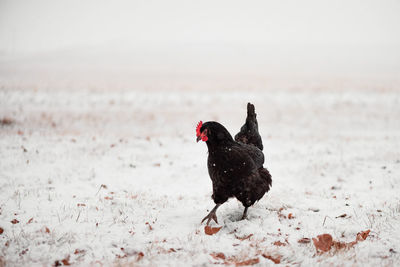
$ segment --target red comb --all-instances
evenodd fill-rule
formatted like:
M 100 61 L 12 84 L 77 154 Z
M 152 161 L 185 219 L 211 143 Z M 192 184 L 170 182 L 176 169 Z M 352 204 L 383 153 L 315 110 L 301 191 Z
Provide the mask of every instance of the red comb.
M 201 120 L 197 125 L 196 130 L 196 136 L 200 136 L 201 132 L 200 131 L 201 128 L 203 123 L 202 122 Z

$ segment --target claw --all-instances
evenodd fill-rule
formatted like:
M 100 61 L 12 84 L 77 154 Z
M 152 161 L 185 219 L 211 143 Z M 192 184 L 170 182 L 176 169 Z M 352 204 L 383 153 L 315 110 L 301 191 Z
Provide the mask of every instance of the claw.
M 207 225 L 209 225 L 210 221 L 213 220 L 218 224 L 218 220 L 216 215 L 215 212 L 210 212 L 206 217 L 205 216 L 201 222 L 202 223 L 207 219 L 208 219 L 207 221 Z
M 206 217 L 205 216 L 201 222 L 202 223 L 207 219 L 208 219 L 207 221 L 207 225 L 209 225 L 210 221 L 213 220 L 218 224 L 218 220 L 216 214 L 216 212 L 217 208 L 222 204 L 217 204 L 210 212 Z

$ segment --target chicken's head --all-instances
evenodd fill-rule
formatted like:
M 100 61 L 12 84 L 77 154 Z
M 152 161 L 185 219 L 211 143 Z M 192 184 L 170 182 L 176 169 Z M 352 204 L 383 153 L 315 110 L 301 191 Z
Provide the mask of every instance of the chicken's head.
M 196 129 L 197 143 L 199 140 L 206 141 L 208 140 L 207 132 L 208 132 L 207 128 L 206 128 L 202 130 L 203 123 L 201 122 L 203 121 L 200 121 L 197 126 Z

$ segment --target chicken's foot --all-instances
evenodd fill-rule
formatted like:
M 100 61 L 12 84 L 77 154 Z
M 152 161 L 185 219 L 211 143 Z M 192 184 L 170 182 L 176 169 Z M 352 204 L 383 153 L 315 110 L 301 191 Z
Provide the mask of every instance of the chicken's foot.
M 205 216 L 201 222 L 202 223 L 207 219 L 208 219 L 207 221 L 207 225 L 209 225 L 210 221 L 213 220 L 218 224 L 217 216 L 216 215 L 216 211 L 221 204 L 216 204 L 216 205 L 210 212 L 206 217 Z

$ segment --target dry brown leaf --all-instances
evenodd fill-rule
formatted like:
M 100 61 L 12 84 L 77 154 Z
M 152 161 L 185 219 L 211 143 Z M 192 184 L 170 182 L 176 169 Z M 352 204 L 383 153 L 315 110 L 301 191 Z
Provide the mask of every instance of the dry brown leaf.
M 298 240 L 298 243 L 306 244 L 311 242 L 310 238 L 302 238 Z
M 69 262 L 69 256 L 66 257 L 66 258 L 60 261 L 59 260 L 55 261 L 54 266 L 60 266 L 64 265 L 67 266 L 71 265 Z
M 77 206 L 79 207 L 83 207 L 87 205 L 83 203 L 82 203 L 78 203 Z
M 358 233 L 357 232 L 356 241 L 361 241 L 365 240 L 368 236 L 370 232 L 370 230 L 365 230 L 367 231 L 363 231 Z
M 353 244 L 353 242 L 347 243 L 342 242 L 338 241 L 333 241 L 333 247 L 338 250 L 341 249 L 349 248 L 349 247 L 353 246 L 356 242 Z
M 282 241 L 277 240 L 279 241 L 275 241 L 273 244 L 273 245 L 278 246 L 286 246 L 286 244 L 281 242 Z
M 357 244 L 360 241 L 364 241 L 368 236 L 370 232 L 370 230 L 366 230 L 366 231 L 359 232 L 356 237 L 356 240 L 348 243 L 333 240 L 331 235 L 327 234 L 325 234 L 317 236 L 318 239 L 314 238 L 313 239 L 314 244 L 318 252 L 319 251 L 326 252 L 330 250 L 333 247 L 337 250 L 350 248 Z
M 262 254 L 263 257 L 268 259 L 272 261 L 276 264 L 279 264 L 281 260 L 281 256 L 277 255 L 279 256 L 273 256 L 265 254 Z
M 253 236 L 253 234 L 249 234 L 249 235 L 242 237 L 235 237 L 238 239 L 242 241 L 249 239 L 251 239 L 249 238 Z
M 33 221 L 33 217 L 29 219 L 27 223 L 28 224 L 32 223 Z
M 257 258 L 252 258 L 254 259 L 249 259 L 241 262 L 237 262 L 236 261 L 235 266 L 245 266 L 257 264 L 259 263 L 259 259 Z
M 144 253 L 143 252 L 139 252 L 138 255 L 137 259 L 136 260 L 136 261 L 140 261 L 144 256 Z
M 224 254 L 222 253 L 212 253 L 210 254 L 214 259 L 218 260 L 222 259 L 223 260 L 227 259 L 226 258 Z
M 292 213 L 289 213 L 288 215 L 288 219 L 294 219 L 295 218 Z
M 45 231 L 46 233 L 50 233 L 50 231 L 48 227 L 45 227 Z
M 69 255 L 68 257 L 64 259 L 60 262 L 64 263 L 62 264 L 66 266 L 72 265 L 69 263 Z
M 168 251 L 168 253 L 175 252 L 177 251 L 173 248 L 170 248 Z
M 333 244 L 333 239 L 331 235 L 329 234 L 321 234 L 323 235 L 318 235 L 317 238 L 314 238 L 312 239 L 317 251 L 321 251 L 326 252 L 330 250 Z
M 334 218 L 344 218 L 348 215 L 347 214 L 343 214 L 341 215 L 340 215 Z
M 8 117 L 5 117 L 1 119 L 0 122 L 1 125 L 10 125 L 14 123 L 15 121 L 12 119 Z
M 85 251 L 86 250 L 82 250 L 76 249 L 74 252 L 75 256 L 77 254 L 84 253 Z
M 211 227 L 207 225 L 207 227 L 206 225 L 204 229 L 205 233 L 205 234 L 210 235 L 217 234 L 215 233 L 219 232 L 222 227 Z
M 10 222 L 13 224 L 16 224 L 20 222 L 16 219 L 14 219 Z
M 147 225 L 148 225 L 150 231 L 153 230 L 153 227 L 151 226 L 149 222 L 144 223 Z
M 4 231 L 4 229 L 0 227 L 0 233 L 1 235 Z

